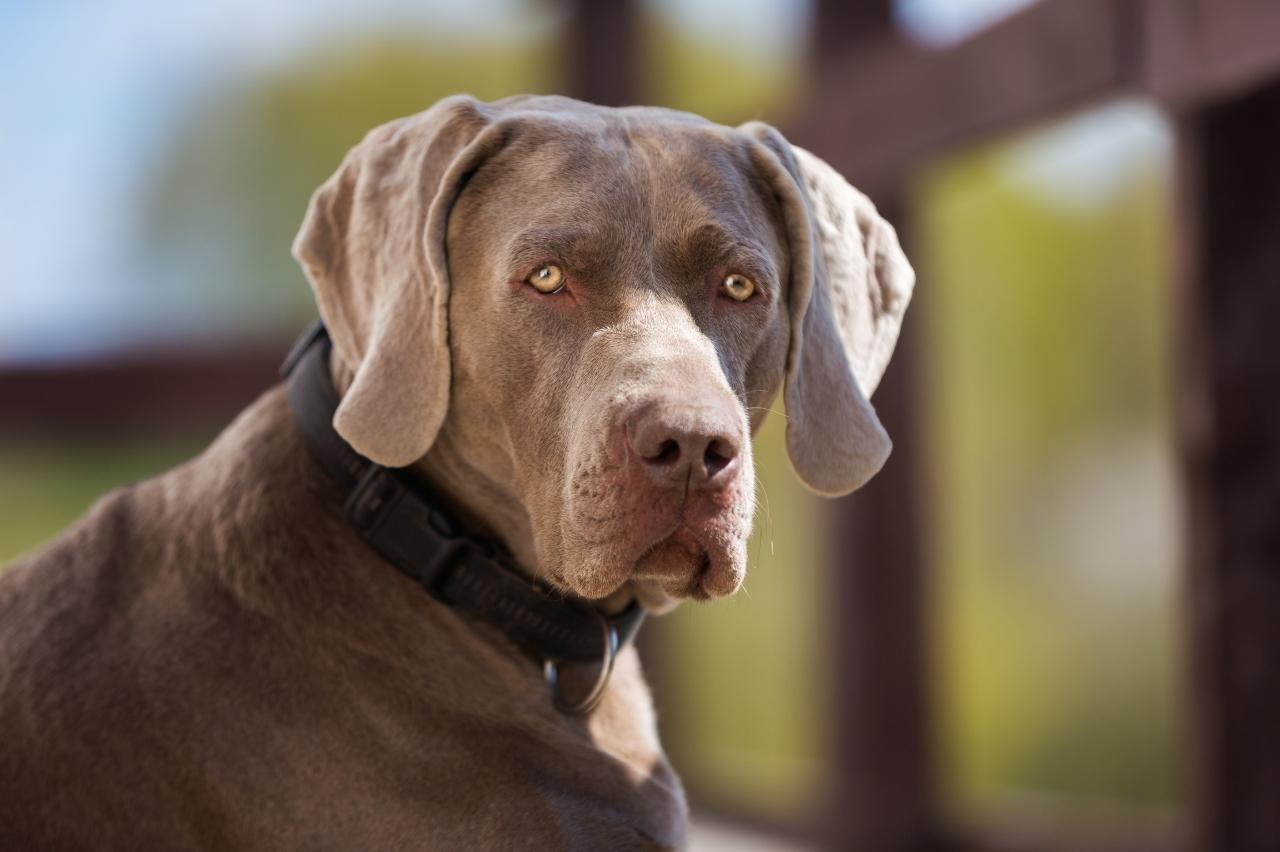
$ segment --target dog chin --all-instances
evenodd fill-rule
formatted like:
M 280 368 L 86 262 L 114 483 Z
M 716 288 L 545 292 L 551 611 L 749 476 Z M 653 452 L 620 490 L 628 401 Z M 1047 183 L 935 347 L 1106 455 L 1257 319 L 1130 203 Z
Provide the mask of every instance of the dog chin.
M 586 599 L 625 604 L 633 594 L 648 611 L 659 613 L 668 611 L 684 600 L 705 601 L 734 594 L 740 586 L 745 570 L 745 546 L 729 542 L 722 543 L 714 536 L 700 537 L 684 525 L 662 537 L 645 549 L 638 558 L 627 559 L 616 552 L 599 554 L 594 561 L 590 558 L 569 559 L 569 564 L 576 563 L 577 571 L 553 570 L 549 578 L 553 584 Z
M 743 572 L 740 559 L 730 550 L 707 543 L 686 527 L 681 527 L 645 552 L 638 560 L 632 576 L 638 591 L 642 583 L 651 596 L 657 591 L 673 602 L 668 604 L 667 608 L 674 606 L 674 601 L 690 599 L 703 601 L 726 596 L 736 592 L 741 583 Z

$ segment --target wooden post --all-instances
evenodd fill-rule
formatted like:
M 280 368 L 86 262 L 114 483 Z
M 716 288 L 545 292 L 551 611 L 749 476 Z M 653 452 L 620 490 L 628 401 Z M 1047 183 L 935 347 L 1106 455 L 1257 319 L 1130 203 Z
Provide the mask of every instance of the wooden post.
M 864 40 L 891 34 L 893 25 L 892 3 L 865 0 L 854 2 L 833 2 L 829 0 L 821 0 L 814 9 L 813 53 L 820 60 L 835 59 Z
M 826 807 L 824 833 L 831 849 L 921 852 L 938 847 L 927 715 L 923 571 L 916 470 L 919 446 L 914 433 L 917 323 L 908 316 L 896 353 L 873 402 L 896 446 L 884 470 L 861 491 L 834 504 L 830 515 L 833 531 L 831 635 L 835 700 L 832 787 Z M 885 1 L 859 3 L 819 0 L 815 13 L 814 68 L 829 85 L 848 46 L 893 42 L 891 4 Z M 843 133 L 822 133 L 795 140 L 836 161 L 851 139 Z M 908 244 L 901 199 L 878 194 L 875 200 L 882 212 L 902 230 Z
M 920 852 L 938 847 L 928 710 L 925 591 L 917 465 L 921 454 L 916 401 L 919 322 L 908 317 L 894 357 L 873 402 L 896 446 L 884 469 L 862 490 L 835 503 L 831 515 L 835 536 L 830 619 L 834 626 L 835 727 L 834 778 L 825 829 L 833 849 Z M 882 211 L 900 223 L 886 199 L 877 199 Z
M 1207 852 L 1257 852 L 1280 849 L 1280 153 L 1280 82 L 1262 91 L 1204 107 L 1181 120 L 1181 245 L 1183 253 L 1180 300 L 1180 444 L 1188 496 L 1189 535 L 1186 591 L 1191 663 L 1191 810 L 1195 848 Z
M 638 0 L 570 0 L 568 92 L 572 97 L 607 106 L 623 106 L 637 103 L 639 99 Z

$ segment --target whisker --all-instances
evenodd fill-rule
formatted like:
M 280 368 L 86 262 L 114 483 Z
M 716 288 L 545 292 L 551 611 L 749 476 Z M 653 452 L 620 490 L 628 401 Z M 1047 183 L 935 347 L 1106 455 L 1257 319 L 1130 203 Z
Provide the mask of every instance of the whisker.
M 758 486 L 763 497 L 763 504 L 765 511 L 765 529 L 764 533 L 767 537 L 769 542 L 771 557 L 775 555 L 773 535 L 773 522 L 771 508 L 771 503 L 765 486 L 763 480 L 757 477 L 756 484 Z
M 762 406 L 747 406 L 747 411 L 764 411 L 778 416 L 786 420 L 790 419 L 786 413 L 770 407 Z

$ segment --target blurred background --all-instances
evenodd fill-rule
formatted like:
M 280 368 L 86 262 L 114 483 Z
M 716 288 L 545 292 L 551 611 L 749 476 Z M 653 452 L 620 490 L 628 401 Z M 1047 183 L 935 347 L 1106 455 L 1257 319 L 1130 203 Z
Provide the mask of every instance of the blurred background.
M 760 504 L 746 589 L 729 602 L 685 607 L 648 628 L 643 647 L 667 746 L 695 805 L 695 849 L 1084 849 L 1265 848 L 1209 842 L 1214 812 L 1194 774 L 1194 630 L 1186 631 L 1189 487 L 1182 441 L 1183 355 L 1177 280 L 1195 293 L 1194 220 L 1178 214 L 1188 171 L 1213 175 L 1210 165 L 1179 155 L 1187 139 L 1213 138 L 1200 115 L 1280 74 L 1280 62 L 1197 74 L 1178 52 L 1214 22 L 1203 4 L 998 0 L 906 0 L 849 4 L 778 0 L 654 0 L 608 3 L 533 0 L 165 3 L 121 0 L 111 3 L 54 2 L 0 6 L 0 363 L 0 564 L 48 540 L 106 490 L 162 471 L 199 451 L 239 409 L 269 384 L 288 343 L 315 313 L 311 295 L 288 250 L 310 194 L 368 128 L 459 91 L 490 99 L 521 92 L 559 92 L 607 103 L 643 102 L 687 109 L 728 124 L 763 118 L 830 161 L 871 194 L 902 232 L 920 278 L 901 348 L 877 399 L 897 447 L 881 478 L 855 497 L 829 504 L 807 495 L 791 477 L 776 417 L 757 438 Z M 1263 38 L 1280 45 L 1280 19 L 1265 10 Z

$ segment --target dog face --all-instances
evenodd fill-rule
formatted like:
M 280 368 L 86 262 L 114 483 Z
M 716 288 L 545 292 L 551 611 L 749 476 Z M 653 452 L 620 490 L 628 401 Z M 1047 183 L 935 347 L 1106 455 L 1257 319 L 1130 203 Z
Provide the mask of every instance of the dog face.
M 761 124 L 729 129 L 684 114 L 648 109 L 609 110 L 558 98 L 520 98 L 488 105 L 457 98 L 371 133 L 315 197 L 294 250 L 307 271 L 339 353 L 354 375 L 334 425 L 358 451 L 387 465 L 424 461 L 440 477 L 466 481 L 474 514 L 502 505 L 517 556 L 561 588 L 589 598 L 604 598 L 629 583 L 650 603 L 728 595 L 741 585 L 754 504 L 750 438 L 785 379 L 789 451 L 800 478 L 821 493 L 844 493 L 860 485 L 881 466 L 890 445 L 867 399 L 889 356 L 913 278 L 890 229 L 865 200 L 824 165 Z
M 763 411 L 782 383 L 789 335 L 782 283 L 789 265 L 781 218 L 767 184 L 756 175 L 744 145 L 735 149 L 706 125 L 615 121 L 586 124 L 534 120 L 515 127 L 503 147 L 472 175 L 454 208 L 448 233 L 452 287 L 450 321 L 454 388 L 446 429 L 457 434 L 469 458 L 492 460 L 491 478 L 510 470 L 511 486 L 528 510 L 539 562 L 553 580 L 586 597 L 604 597 L 629 580 L 649 580 L 669 596 L 706 597 L 731 593 L 741 582 L 754 503 L 748 410 Z M 500 441 L 502 452 L 486 452 L 478 443 Z

